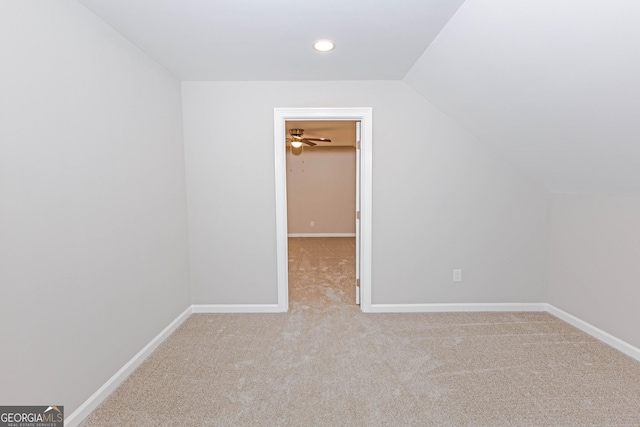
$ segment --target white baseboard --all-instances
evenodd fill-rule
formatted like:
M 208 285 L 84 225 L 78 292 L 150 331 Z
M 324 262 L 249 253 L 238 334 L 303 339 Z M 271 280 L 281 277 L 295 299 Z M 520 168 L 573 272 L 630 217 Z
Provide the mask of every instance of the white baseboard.
M 193 313 L 267 313 L 282 312 L 278 304 L 209 304 L 205 305 L 192 305 Z
M 357 235 L 354 233 L 290 233 L 286 236 L 291 237 L 344 237 L 354 237 Z
M 551 314 L 579 329 L 597 339 L 612 347 L 637 360 L 640 361 L 640 349 L 639 349 L 624 341 L 566 312 L 550 304 L 547 304 L 547 311 Z
M 78 425 L 109 396 L 118 386 L 122 384 L 133 371 L 138 368 L 147 357 L 169 336 L 192 314 L 192 307 L 190 306 L 153 339 L 116 373 L 101 387 L 75 411 L 65 418 L 64 425 L 68 427 L 74 427 Z
M 546 311 L 547 307 L 547 303 L 436 303 L 432 304 L 372 304 L 370 312 L 374 313 L 397 312 L 408 312 L 406 313 L 427 312 L 507 312 L 511 311 L 532 312 Z

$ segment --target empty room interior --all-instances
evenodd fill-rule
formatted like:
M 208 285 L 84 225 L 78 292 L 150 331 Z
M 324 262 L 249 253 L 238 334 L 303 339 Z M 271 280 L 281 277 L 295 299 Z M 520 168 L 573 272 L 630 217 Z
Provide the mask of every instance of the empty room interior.
M 64 408 L 65 425 L 421 425 L 443 426 L 640 425 L 640 65 L 640 1 L 441 0 L 292 2 L 287 1 L 3 0 L 0 4 L 0 308 L 0 406 L 57 405 Z M 312 45 L 328 39 L 335 44 L 322 52 Z

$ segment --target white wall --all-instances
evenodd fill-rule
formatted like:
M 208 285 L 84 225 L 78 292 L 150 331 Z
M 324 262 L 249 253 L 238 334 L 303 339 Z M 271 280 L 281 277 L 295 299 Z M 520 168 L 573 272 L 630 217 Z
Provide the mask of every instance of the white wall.
M 165 327 L 189 306 L 188 265 L 180 87 L 176 79 L 74 0 L 0 1 L 0 214 L 0 403 L 28 405 L 54 403 L 64 405 L 68 416 Z
M 197 304 L 275 303 L 277 299 L 273 123 L 273 108 L 278 107 L 373 107 L 373 303 L 504 302 L 544 302 L 546 294 L 548 235 L 548 194 L 485 148 L 481 143 L 404 83 L 368 81 L 364 82 L 183 82 L 183 95 L 192 291 L 193 302 Z M 453 268 L 463 268 L 463 283 L 452 284 Z
M 640 2 L 627 0 L 590 1 L 576 0 L 545 1 L 533 0 L 468 0 L 462 5 L 405 76 L 404 80 L 468 130 L 551 192 L 631 193 L 640 191 L 640 168 L 638 164 L 638 136 L 640 132 L 637 101 L 640 97 L 640 28 L 638 21 Z
M 355 147 L 301 147 L 292 151 L 289 146 L 287 150 L 287 225 L 289 234 L 304 233 L 355 234 L 356 188 L 356 166 Z M 313 220 L 314 226 L 310 225 Z
M 551 210 L 551 257 L 549 303 L 640 349 L 640 312 L 637 305 L 640 297 L 640 197 L 636 195 L 599 195 L 555 194 L 552 199 Z

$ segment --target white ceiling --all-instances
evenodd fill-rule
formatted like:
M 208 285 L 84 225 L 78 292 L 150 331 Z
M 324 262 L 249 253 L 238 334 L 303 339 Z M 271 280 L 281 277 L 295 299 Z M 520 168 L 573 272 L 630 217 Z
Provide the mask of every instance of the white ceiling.
M 322 2 L 279 0 L 79 0 L 182 80 L 337 80 L 402 79 L 508 161 L 552 192 L 583 192 L 640 193 L 640 0 L 466 0 L 407 0 L 393 3 L 387 0 L 326 0 Z M 331 53 L 318 53 L 311 49 L 312 42 L 323 37 L 333 39 L 338 47 Z
M 463 0 L 336 0 L 310 1 L 284 0 L 79 0 L 87 7 L 182 80 L 355 80 L 402 79 L 407 72 L 458 8 Z M 332 39 L 337 46 L 331 53 L 319 53 L 312 49 L 313 42 L 325 38 Z
M 585 192 L 640 193 L 640 0 L 472 0 L 464 4 L 407 75 L 405 81 L 472 133 L 549 190 L 557 192 Z

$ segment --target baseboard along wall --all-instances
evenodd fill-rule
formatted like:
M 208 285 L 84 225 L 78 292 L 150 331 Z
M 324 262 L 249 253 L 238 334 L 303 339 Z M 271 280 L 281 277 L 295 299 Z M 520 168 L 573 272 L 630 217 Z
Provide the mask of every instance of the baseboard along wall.
M 548 303 L 482 303 L 478 304 L 468 303 L 446 303 L 442 304 L 372 304 L 370 313 L 385 313 L 451 312 L 547 312 L 577 328 L 608 345 L 639 361 L 640 361 L 640 349 L 635 347 L 600 329 Z M 212 305 L 193 305 L 188 308 L 173 321 L 136 355 L 116 373 L 85 402 L 65 419 L 65 426 L 74 427 L 78 425 L 114 391 L 137 367 L 193 313 L 268 313 L 280 311 L 278 304 L 241 304 L 231 305 L 216 304 Z
M 550 304 L 547 304 L 547 312 L 577 328 L 608 345 L 637 360 L 640 361 L 640 349 L 594 326 Z
M 398 313 L 407 312 L 405 313 L 434 312 L 503 312 L 516 311 L 533 312 L 546 311 L 546 303 L 446 303 L 438 303 L 434 304 L 372 304 L 370 312 L 375 313 L 387 313 L 391 312 Z
M 64 425 L 68 427 L 74 427 L 78 425 L 94 410 L 134 372 L 154 350 L 176 330 L 192 313 L 192 307 L 190 306 L 174 320 L 162 331 L 155 337 L 115 374 L 75 411 L 65 418 Z
M 357 235 L 354 233 L 290 233 L 286 235 L 289 237 L 295 238 L 302 237 L 354 237 Z
M 278 304 L 209 304 L 207 305 L 192 305 L 193 313 L 266 313 L 281 312 L 280 308 Z

